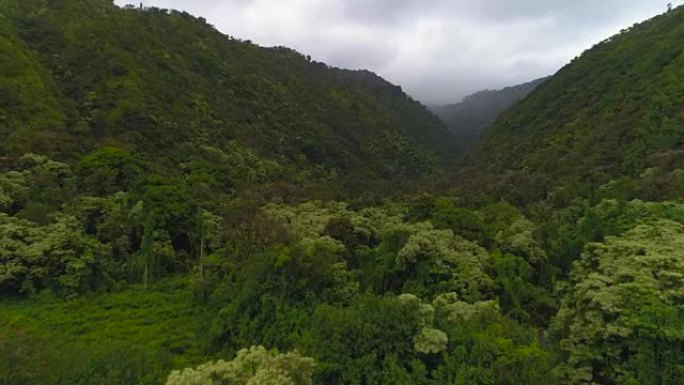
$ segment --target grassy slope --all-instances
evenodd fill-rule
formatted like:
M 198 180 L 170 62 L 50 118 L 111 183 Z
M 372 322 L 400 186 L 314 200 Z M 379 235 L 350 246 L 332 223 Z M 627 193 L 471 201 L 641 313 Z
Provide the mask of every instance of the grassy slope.
M 166 375 L 171 368 L 181 368 L 209 359 L 202 355 L 200 345 L 195 337 L 201 317 L 196 313 L 200 310 L 191 303 L 191 294 L 186 278 L 173 278 L 161 282 L 145 290 L 139 286 L 133 286 L 123 291 L 66 301 L 59 300 L 49 296 L 35 299 L 18 301 L 7 301 L 0 303 L 0 362 L 0 383 L 38 383 L 51 380 L 60 383 L 54 376 L 77 381 L 88 376 L 84 371 L 92 371 L 91 375 L 96 375 L 101 361 L 135 370 L 147 371 L 149 383 L 156 383 Z M 41 362 L 50 363 L 50 368 L 40 366 Z M 19 370 L 31 367 L 31 372 Z M 47 375 L 47 370 L 56 372 Z M 28 377 L 21 376 L 28 373 Z

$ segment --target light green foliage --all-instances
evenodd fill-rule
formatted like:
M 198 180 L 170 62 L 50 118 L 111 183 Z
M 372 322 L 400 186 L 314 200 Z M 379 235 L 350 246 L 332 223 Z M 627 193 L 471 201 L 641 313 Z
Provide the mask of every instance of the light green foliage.
M 316 383 L 375 383 L 396 380 L 430 384 L 447 383 L 458 377 L 468 383 L 505 383 L 512 381 L 544 385 L 531 370 L 548 367 L 548 356 L 537 344 L 535 331 L 503 316 L 495 299 L 495 279 L 490 274 L 495 260 L 481 247 L 453 234 L 452 230 L 436 230 L 430 222 L 411 223 L 405 219 L 403 204 L 353 210 L 343 203 L 312 202 L 299 205 L 269 205 L 262 209 L 249 210 L 231 231 L 242 231 L 261 245 L 234 255 L 232 246 L 221 248 L 222 241 L 234 233 L 221 231 L 225 222 L 205 208 L 197 209 L 197 216 L 189 218 L 197 237 L 204 234 L 207 248 L 207 267 L 202 295 L 204 306 L 202 341 L 213 351 L 233 351 L 254 341 L 283 349 L 299 348 L 311 355 L 320 365 L 315 378 Z M 171 247 L 172 232 L 182 228 L 172 218 L 187 207 L 166 181 L 148 186 L 142 202 L 133 199 L 135 192 L 121 193 L 106 197 L 85 197 L 71 203 L 65 210 L 84 224 L 91 238 L 112 247 L 111 258 L 100 256 L 96 261 L 127 260 L 128 265 L 112 264 L 124 270 L 103 270 L 113 277 L 129 274 L 139 281 L 141 272 L 135 265 L 135 257 L 145 250 L 152 258 L 147 263 L 150 277 L 161 273 L 155 266 L 172 266 L 182 261 Z M 176 374 L 176 381 L 206 381 L 206 371 L 216 371 L 215 363 Z M 251 380 L 288 382 L 265 370 Z M 169 225 L 150 226 L 150 213 Z M 130 232 L 140 238 L 140 245 L 130 247 Z M 287 233 L 286 237 L 273 236 L 273 231 Z
M 59 290 L 71 294 L 79 294 L 97 286 L 100 279 L 107 279 L 106 271 L 110 250 L 108 246 L 102 244 L 92 237 L 83 234 L 80 223 L 76 218 L 69 216 L 58 216 L 54 224 L 47 227 L 40 241 L 34 243 L 29 246 L 29 254 L 31 259 L 45 264 L 48 269 L 52 265 L 57 265 L 57 271 L 48 273 L 51 275 L 58 274 L 57 286 Z
M 286 173 L 282 166 L 276 161 L 260 156 L 256 151 L 235 140 L 230 140 L 223 149 L 212 145 L 204 144 L 198 147 L 201 151 L 201 157 L 211 162 L 213 165 L 206 165 L 210 168 L 215 167 L 219 168 L 222 175 L 218 176 L 220 180 L 224 180 L 236 188 L 243 188 L 264 183 L 279 175 Z
M 13 202 L 12 198 L 11 197 L 5 190 L 7 187 L 0 186 L 0 210 L 4 212 L 6 212 L 10 207 Z
M 121 190 L 125 191 L 129 190 L 132 186 L 141 176 L 142 172 L 141 161 L 137 160 L 127 151 L 114 147 L 103 147 L 84 157 L 77 163 L 76 170 L 80 180 L 80 188 L 85 192 L 100 196 L 112 194 Z
M 326 227 L 332 218 L 348 218 L 353 227 L 352 232 L 368 236 L 382 233 L 393 226 L 402 224 L 402 208 L 395 206 L 390 206 L 386 208 L 368 208 L 355 212 L 347 209 L 348 204 L 341 202 L 331 202 L 311 201 L 296 206 L 278 205 L 268 205 L 263 209 L 288 227 L 291 232 L 301 237 L 312 236 L 319 236 L 325 232 Z
M 422 259 L 427 258 L 435 258 L 446 263 L 476 265 L 487 261 L 488 256 L 484 250 L 456 236 L 449 230 L 420 230 L 410 236 L 407 242 L 397 255 L 399 264 L 404 265 L 408 263 L 416 263 Z
M 421 301 L 418 297 L 412 294 L 403 294 L 398 297 L 401 302 L 406 306 L 417 307 L 418 312 L 419 316 L 419 320 L 420 326 L 425 327 L 433 326 L 435 314 L 435 310 L 432 305 L 423 303 Z
M 315 263 L 314 259 L 318 258 L 322 261 L 332 260 L 344 250 L 344 245 L 339 241 L 327 236 L 323 236 L 315 238 L 303 238 L 300 242 L 295 245 L 297 252 L 301 254 L 304 258 L 311 259 L 313 264 Z
M 397 265 L 402 269 L 413 269 L 420 270 L 419 265 L 428 261 L 432 266 L 430 274 L 450 274 L 455 289 L 462 295 L 468 298 L 476 299 L 487 295 L 493 288 L 493 283 L 491 279 L 484 271 L 485 266 L 489 263 L 489 255 L 484 249 L 453 234 L 451 230 L 442 230 L 426 229 L 417 231 L 409 236 L 408 240 L 397 254 Z
M 49 287 L 63 293 L 72 295 L 83 292 L 103 283 L 95 281 L 106 278 L 106 271 L 110 249 L 92 237 L 83 234 L 80 223 L 72 216 L 60 215 L 48 226 L 42 227 L 27 221 L 0 214 L 0 224 L 3 236 L 0 240 L 0 257 L 1 265 L 0 284 L 8 293 L 16 290 L 29 293 L 42 288 Z
M 107 275 L 110 282 L 119 282 L 134 278 L 138 280 L 139 276 L 135 265 L 140 246 L 140 241 L 136 241 L 137 236 L 143 232 L 144 208 L 141 202 L 135 203 L 129 193 L 119 192 L 113 195 L 105 197 L 85 197 L 75 200 L 68 205 L 66 210 L 81 222 L 85 231 L 92 235 L 101 243 L 110 247 L 108 258 L 114 262 L 107 266 Z M 168 247 L 160 245 L 160 249 L 168 255 Z
M 444 293 L 435 298 L 433 305 L 441 319 L 445 319 L 449 322 L 456 324 L 460 322 L 470 322 L 483 315 L 497 315 L 499 312 L 499 307 L 495 301 L 484 301 L 471 304 L 466 302 L 460 301 L 456 293 Z
M 316 383 L 380 383 L 389 378 L 421 383 L 432 375 L 435 384 L 453 381 L 456 372 L 466 382 L 507 382 L 503 372 L 513 371 L 510 382 L 544 383 L 533 371 L 549 366 L 549 356 L 537 346 L 536 333 L 503 316 L 494 297 L 496 291 L 493 277 L 488 274 L 493 262 L 488 252 L 476 244 L 454 235 L 451 230 L 438 230 L 429 222 L 411 223 L 404 218 L 405 208 L 397 204 L 353 211 L 347 204 L 330 202 L 310 202 L 297 205 L 267 205 L 261 213 L 285 226 L 290 237 L 286 242 L 272 244 L 272 250 L 235 265 L 226 283 L 219 285 L 211 300 L 223 302 L 212 324 L 214 343 L 233 348 L 249 343 L 254 335 L 263 336 L 262 342 L 281 347 L 301 347 L 315 358 L 320 365 Z M 484 361 L 476 357 L 493 357 Z M 391 293 L 405 293 L 397 297 Z M 478 332 L 484 325 L 486 332 Z
M 28 277 L 43 278 L 47 273 L 42 268 L 41 261 L 33 261 L 30 256 L 28 248 L 32 244 L 38 241 L 38 231 L 34 225 L 27 221 L 10 217 L 5 214 L 0 214 L 0 231 L 3 235 L 0 241 L 0 286 L 4 291 L 17 290 L 31 290 L 33 286 L 32 282 L 27 280 Z
M 331 287 L 325 290 L 323 294 L 331 303 L 338 303 L 343 304 L 348 303 L 359 294 L 360 285 L 356 278 L 354 272 L 350 271 L 345 262 L 332 264 L 331 281 Z
M 438 278 L 448 290 L 456 290 L 469 299 L 486 298 L 493 290 L 493 280 L 483 271 L 491 261 L 487 252 L 476 244 L 454 235 L 451 230 L 437 230 L 428 222 L 411 223 L 404 220 L 403 213 L 405 208 L 396 205 L 352 211 L 343 203 L 308 202 L 297 206 L 269 205 L 264 210 L 282 223 L 299 239 L 288 253 L 282 255 L 281 264 L 299 255 L 301 265 L 317 265 L 319 270 L 338 261 L 344 256 L 349 262 L 348 267 L 359 266 L 362 274 L 362 287 L 374 279 L 386 282 L 392 274 L 403 281 L 402 290 L 422 295 L 426 290 L 425 283 Z M 379 291 L 388 291 L 386 286 Z
M 239 351 L 236 358 L 229 362 L 223 361 L 210 362 L 199 366 L 195 369 L 191 368 L 172 372 L 167 380 L 166 385 L 218 385 L 227 383 L 237 385 L 311 385 L 314 366 L 313 358 L 302 357 L 297 351 L 285 354 L 279 354 L 275 351 L 268 351 L 263 347 L 257 346 Z
M 424 354 L 435 354 L 443 352 L 447 349 L 448 339 L 447 335 L 440 330 L 433 328 L 435 317 L 435 310 L 432 305 L 421 302 L 421 299 L 411 294 L 402 294 L 398 298 L 404 306 L 413 309 L 417 314 L 417 333 L 412 338 L 415 351 Z
M 350 283 L 350 275 L 345 273 L 345 265 L 342 261 L 342 253 L 345 249 L 344 245 L 339 241 L 327 236 L 323 236 L 315 238 L 304 238 L 294 244 L 292 248 L 280 253 L 274 267 L 281 269 L 299 284 L 313 290 L 331 285 L 340 290 L 342 297 L 346 296 L 345 292 L 353 289 L 353 279 Z
M 44 156 L 28 153 L 19 158 L 11 170 L 0 175 L 0 209 L 7 213 L 12 215 L 16 214 L 27 219 L 37 222 L 46 223 L 48 214 L 56 209 L 73 191 L 73 183 L 71 169 L 67 164 L 55 161 Z
M 425 354 L 436 354 L 444 351 L 447 349 L 448 337 L 445 333 L 439 330 L 431 328 L 423 328 L 418 335 L 414 336 L 414 344 L 416 351 Z
M 565 364 L 558 369 L 569 384 L 589 384 L 600 379 L 617 384 L 673 384 L 678 382 L 683 371 L 681 340 L 684 336 L 680 318 L 684 311 L 679 302 L 684 290 L 684 228 L 682 224 L 666 220 L 643 223 L 619 237 L 608 237 L 604 243 L 591 244 L 580 261 L 575 264 L 570 289 L 554 322 L 554 331 L 562 336 L 561 345 L 567 356 Z
M 538 243 L 534 236 L 535 225 L 527 219 L 519 219 L 514 222 L 506 229 L 500 232 L 496 236 L 496 242 L 501 251 L 519 256 L 533 264 L 543 262 L 546 258 L 545 252 Z

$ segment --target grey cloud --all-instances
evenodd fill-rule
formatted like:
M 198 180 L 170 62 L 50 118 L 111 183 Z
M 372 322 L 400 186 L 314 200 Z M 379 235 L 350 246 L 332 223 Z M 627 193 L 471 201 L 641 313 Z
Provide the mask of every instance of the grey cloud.
M 536 18 L 550 16 L 582 21 L 581 26 L 602 23 L 629 14 L 647 13 L 655 9 L 665 8 L 665 3 L 661 4 L 642 0 L 575 0 L 571 1 L 563 0 L 550 0 L 544 1 L 534 0 L 442 0 L 343 0 L 344 15 L 355 19 L 378 23 L 395 22 L 402 22 L 407 18 L 418 16 L 438 16 L 460 18 L 464 17 L 473 18 L 487 22 L 506 22 L 512 20 Z
M 341 46 L 336 46 L 328 53 L 324 55 L 328 61 L 342 68 L 355 69 L 383 68 L 395 59 L 395 52 L 388 46 L 383 46 L 379 47 L 373 44 L 364 44 L 356 45 L 352 43 L 346 43 Z
M 343 15 L 348 18 L 355 20 L 365 21 L 379 23 L 388 22 L 395 22 L 399 21 L 404 17 L 408 17 L 413 9 L 418 8 L 419 1 L 413 0 L 379 0 L 370 2 L 362 0 L 351 0 L 343 2 Z

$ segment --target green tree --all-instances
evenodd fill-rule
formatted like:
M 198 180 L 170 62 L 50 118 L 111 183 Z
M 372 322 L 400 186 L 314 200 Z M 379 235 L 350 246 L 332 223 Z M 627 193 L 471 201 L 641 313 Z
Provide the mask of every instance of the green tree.
M 76 172 L 79 177 L 79 184 L 83 192 L 99 196 L 109 195 L 121 191 L 128 191 L 141 176 L 143 171 L 139 161 L 134 158 L 129 152 L 115 147 L 103 147 L 82 158 L 78 163 L 76 167 Z
M 628 384 L 637 383 L 651 385 L 674 384 L 680 382 L 684 363 L 681 359 L 683 330 L 679 321 L 684 311 L 678 298 L 683 286 L 680 278 L 684 273 L 684 225 L 663 219 L 643 222 L 621 236 L 608 236 L 603 243 L 590 244 L 580 261 L 575 264 L 569 291 L 554 322 L 554 332 L 564 353 L 564 362 L 557 370 L 568 384 L 604 383 L 609 384 Z
M 285 354 L 280 354 L 276 351 L 269 351 L 259 345 L 238 352 L 237 356 L 231 361 L 221 361 L 211 362 L 201 365 L 194 369 L 190 368 L 179 371 L 173 371 L 165 384 L 169 385 L 218 385 L 228 383 L 238 385 L 313 385 L 312 379 L 314 371 L 314 362 L 312 358 L 302 357 L 297 351 Z

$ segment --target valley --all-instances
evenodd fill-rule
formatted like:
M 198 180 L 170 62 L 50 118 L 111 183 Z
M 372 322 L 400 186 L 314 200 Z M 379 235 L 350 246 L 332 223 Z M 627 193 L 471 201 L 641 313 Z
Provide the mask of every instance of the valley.
M 0 13 L 0 384 L 9 385 L 421 384 L 648 385 L 679 384 L 684 373 L 682 316 L 684 280 L 684 75 L 684 8 L 679 7 L 636 25 L 594 46 L 550 77 L 498 91 L 484 91 L 434 112 L 370 70 L 340 70 L 286 47 L 267 48 L 220 33 L 204 19 L 183 12 L 151 7 L 119 7 L 107 0 L 1 0 Z

